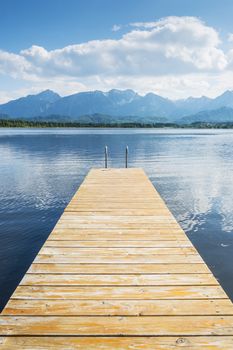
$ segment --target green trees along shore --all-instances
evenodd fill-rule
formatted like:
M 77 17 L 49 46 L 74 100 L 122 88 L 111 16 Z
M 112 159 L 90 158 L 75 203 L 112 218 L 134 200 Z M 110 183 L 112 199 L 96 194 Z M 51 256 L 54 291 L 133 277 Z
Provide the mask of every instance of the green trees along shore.
M 3 127 L 10 128 L 78 128 L 87 127 L 94 128 L 92 127 L 103 128 L 183 128 L 191 128 L 195 129 L 199 128 L 210 129 L 233 129 L 233 123 L 229 122 L 216 123 L 202 122 L 197 122 L 189 124 L 165 123 L 142 123 L 138 122 L 104 123 L 92 123 L 94 122 L 88 123 L 71 122 L 39 121 L 35 121 L 15 119 L 16 120 L 10 119 L 0 119 L 0 127 L 5 128 Z

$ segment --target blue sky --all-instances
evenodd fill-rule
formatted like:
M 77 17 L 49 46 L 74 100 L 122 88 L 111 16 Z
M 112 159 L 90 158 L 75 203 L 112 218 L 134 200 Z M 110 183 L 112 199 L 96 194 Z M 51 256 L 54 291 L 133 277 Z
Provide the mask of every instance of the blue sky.
M 47 88 L 53 89 L 64 95 L 80 91 L 97 89 L 108 90 L 112 88 L 132 88 L 143 94 L 150 91 L 172 98 L 182 98 L 190 95 L 197 96 L 204 94 L 214 96 L 228 89 L 232 89 L 233 33 L 233 0 L 212 1 L 166 0 L 161 1 L 151 0 L 91 0 L 42 0 L 38 1 L 26 0 L 0 0 L 0 103 L 30 93 L 35 93 Z

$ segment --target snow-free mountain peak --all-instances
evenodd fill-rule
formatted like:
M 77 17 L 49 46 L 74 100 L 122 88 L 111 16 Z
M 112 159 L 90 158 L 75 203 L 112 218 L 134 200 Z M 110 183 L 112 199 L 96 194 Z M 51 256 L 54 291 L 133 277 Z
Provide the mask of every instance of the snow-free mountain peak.
M 177 121 L 183 118 L 191 115 L 193 119 L 197 113 L 201 112 L 198 117 L 206 115 L 204 112 L 208 110 L 208 121 L 211 117 L 209 111 L 219 110 L 215 115 L 215 121 L 219 113 L 227 114 L 229 119 L 230 114 L 229 110 L 221 109 L 224 107 L 233 108 L 233 91 L 230 90 L 226 91 L 221 95 L 215 98 L 209 98 L 204 96 L 197 98 L 191 97 L 177 101 L 173 101 L 151 92 L 143 96 L 130 89 L 124 90 L 113 89 L 107 92 L 103 92 L 99 90 L 82 92 L 77 93 L 64 97 L 60 97 L 56 92 L 49 90 L 42 91 L 41 93 L 20 98 L 1 105 L 0 106 L 0 113 L 13 118 L 33 118 L 42 117 L 45 121 L 47 116 L 65 117 L 77 121 L 81 116 L 92 115 L 106 115 L 111 116 L 122 122 L 124 118 L 129 117 L 138 121 L 165 119 L 168 121 Z M 219 119 L 224 120 L 224 115 Z
M 30 95 L 33 96 L 36 98 L 40 98 L 40 99 L 45 101 L 46 99 L 49 102 L 53 103 L 54 102 L 60 99 L 61 98 L 59 94 L 49 89 L 45 90 L 35 95 Z

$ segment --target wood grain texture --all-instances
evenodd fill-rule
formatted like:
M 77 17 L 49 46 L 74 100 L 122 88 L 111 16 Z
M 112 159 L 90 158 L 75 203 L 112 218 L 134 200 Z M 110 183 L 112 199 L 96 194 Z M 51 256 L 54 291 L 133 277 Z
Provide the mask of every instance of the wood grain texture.
M 93 337 L 95 338 L 87 337 L 48 337 L 44 336 L 38 337 L 26 337 L 22 336 L 18 337 L 10 336 L 12 337 L 4 337 L 0 338 L 1 349 L 8 350 L 13 350 L 17 349 L 24 350 L 48 350 L 52 349 L 61 350 L 95 350 L 99 349 L 110 350 L 166 350 L 171 349 L 175 350 L 179 349 L 192 350 L 232 350 L 233 346 L 233 336 L 194 336 L 160 337 L 159 336 L 153 337 Z
M 92 169 L 76 193 L 4 309 L 0 317 L 0 348 L 8 350 L 21 349 L 33 350 L 42 349 L 120 350 L 129 349 L 147 350 L 192 349 L 233 349 L 233 305 L 163 201 L 159 194 L 141 169 Z
M 91 248 L 61 247 L 43 247 L 39 253 L 41 255 L 47 255 L 72 256 L 77 257 L 98 256 L 101 258 L 107 257 L 110 260 L 112 256 L 119 257 L 127 257 L 131 258 L 132 257 L 143 256 L 166 255 L 197 255 L 196 250 L 192 247 L 176 247 L 168 248 L 164 247 L 160 248 L 154 247 L 153 248 L 149 247 L 144 248 L 142 247 L 136 248 L 128 247 L 124 248 L 114 247 L 108 247 L 108 250 L 104 247 L 95 248 L 89 247 Z
M 185 263 L 187 264 L 168 263 L 158 264 L 160 263 L 132 264 L 110 264 L 106 263 L 96 264 L 91 263 L 89 264 L 78 263 L 72 264 L 66 263 L 68 264 L 56 263 L 58 264 L 50 263 L 38 263 L 34 262 L 29 269 L 28 273 L 48 274 L 46 275 L 55 274 L 93 274 L 93 273 L 102 275 L 107 274 L 127 274 L 132 274 L 136 273 L 147 274 L 165 274 L 174 273 L 199 274 L 206 273 L 210 272 L 207 266 L 203 263 L 199 264 L 195 264 Z
M 80 285 L 101 286 L 107 285 L 108 286 L 155 286 L 184 285 L 219 285 L 212 274 L 156 274 L 158 275 L 153 274 L 147 275 L 141 274 L 107 275 L 99 275 L 91 274 L 87 275 L 71 274 L 26 274 L 20 284 L 22 286 L 32 286 L 47 285 L 65 286 L 72 285 L 76 286 Z
M 23 286 L 19 285 L 12 297 L 12 299 L 71 299 L 123 299 L 121 300 L 130 299 L 139 299 L 137 300 L 146 299 L 148 300 L 153 299 L 218 299 L 227 298 L 226 294 L 220 286 L 168 286 L 123 286 L 67 286 L 69 285 L 63 286 Z
M 60 336 L 64 335 L 89 336 L 102 336 L 104 335 L 111 336 L 115 335 L 120 336 L 155 336 L 159 335 L 163 336 L 186 335 L 231 335 L 233 331 L 233 316 L 197 316 L 193 317 L 187 316 L 133 316 L 129 317 L 121 316 L 112 317 L 80 316 L 76 317 L 70 316 L 49 316 L 45 317 L 41 316 L 2 316 L 0 322 L 0 331 L 1 335 L 55 335 Z
M 165 315 L 169 316 L 186 315 L 194 316 L 195 315 L 229 315 L 233 316 L 233 311 L 231 302 L 227 299 L 183 300 L 111 300 L 107 299 L 97 300 L 66 300 L 62 299 L 58 300 L 54 300 L 48 299 L 43 302 L 37 299 L 28 301 L 23 299 L 11 299 L 3 311 L 3 315 L 34 315 L 39 316 L 43 315 L 58 316 L 95 316 L 99 315 L 104 316 L 154 316 Z
M 71 255 L 67 254 L 38 254 L 35 260 L 36 263 L 98 263 L 107 263 L 120 264 L 129 263 L 133 264 L 140 263 L 180 263 L 184 264 L 193 263 L 202 263 L 203 261 L 199 255 L 195 254 L 186 255 L 184 254 L 159 254 L 161 255 L 153 254 L 147 254 L 149 255 L 142 254 L 132 255 L 130 256 L 126 254 L 124 255 L 111 255 L 107 253 L 100 255 L 83 255 L 85 256 L 77 255 Z
M 59 248 L 63 247 L 76 248 L 116 248 L 114 247 L 123 248 L 129 247 L 134 248 L 147 248 L 145 247 L 152 248 L 175 248 L 192 247 L 191 241 L 186 240 L 160 241 L 152 240 L 144 241 L 146 240 L 140 241 L 121 241 L 117 240 L 105 241 L 104 240 L 100 241 L 96 241 L 92 240 L 93 241 L 66 240 L 56 240 L 48 239 L 44 246 L 45 247 L 54 247 Z

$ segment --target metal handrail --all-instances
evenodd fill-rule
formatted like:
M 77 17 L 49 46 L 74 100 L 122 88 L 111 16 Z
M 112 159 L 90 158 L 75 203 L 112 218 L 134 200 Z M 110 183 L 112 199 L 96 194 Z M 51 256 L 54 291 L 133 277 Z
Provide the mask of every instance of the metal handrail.
M 128 157 L 129 151 L 128 146 L 126 146 L 125 155 L 125 168 L 128 168 Z
M 105 146 L 105 168 L 108 168 L 108 148 L 109 147 Z
M 128 146 L 126 146 L 125 153 L 125 168 L 128 168 L 128 164 L 129 150 Z M 105 168 L 108 168 L 108 148 L 109 147 L 105 146 Z

